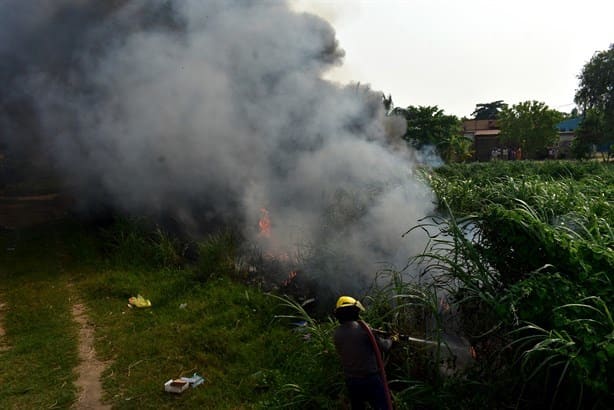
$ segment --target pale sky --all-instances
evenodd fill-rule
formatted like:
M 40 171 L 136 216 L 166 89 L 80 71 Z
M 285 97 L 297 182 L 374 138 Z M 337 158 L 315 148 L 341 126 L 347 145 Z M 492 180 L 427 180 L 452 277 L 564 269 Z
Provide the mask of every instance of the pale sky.
M 566 112 L 574 108 L 573 98 L 578 85 L 578 74 L 596 51 L 605 51 L 614 40 L 614 0 L 517 0 L 511 1 L 453 0 L 290 0 L 296 9 L 317 14 L 329 21 L 335 29 L 341 46 L 346 52 L 344 64 L 328 73 L 327 78 L 343 83 L 358 82 L 392 95 L 395 106 L 422 105 L 436 105 L 448 114 L 470 116 L 476 104 L 502 100 L 510 105 L 529 100 L 544 102 L 551 108 Z

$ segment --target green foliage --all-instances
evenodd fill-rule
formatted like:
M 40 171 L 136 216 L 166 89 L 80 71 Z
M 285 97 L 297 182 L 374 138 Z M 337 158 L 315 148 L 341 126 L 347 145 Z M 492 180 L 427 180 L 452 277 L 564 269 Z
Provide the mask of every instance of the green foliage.
M 593 145 L 580 136 L 580 137 L 574 139 L 571 146 L 571 151 L 575 159 L 582 160 L 588 159 L 592 156 L 593 150 Z
M 231 276 L 235 273 L 236 247 L 236 239 L 230 231 L 219 233 L 211 234 L 206 238 L 198 243 L 198 257 L 194 271 L 195 271 L 196 279 L 203 282 L 216 277 L 222 277 Z
M 394 398 L 396 408 L 407 409 L 423 406 L 430 408 L 446 408 L 445 403 L 465 404 L 467 408 L 474 408 L 479 402 L 465 399 L 461 400 L 454 393 L 470 386 L 459 377 L 445 377 L 442 368 L 451 369 L 453 360 L 441 332 L 444 313 L 440 307 L 440 296 L 432 283 L 419 284 L 398 271 L 382 271 L 367 294 L 362 298 L 367 308 L 362 316 L 375 330 L 392 334 L 402 334 L 429 339 L 425 344 L 408 341 L 397 342 L 386 356 L 388 377 Z M 321 321 L 312 318 L 305 309 L 305 304 L 300 304 L 284 297 L 275 297 L 282 302 L 282 307 L 291 313 L 277 316 L 278 319 L 288 319 L 302 324 L 297 328 L 297 334 L 304 342 L 290 358 L 295 372 L 283 372 L 290 376 L 289 383 L 281 385 L 275 392 L 276 399 L 265 403 L 267 408 L 281 408 L 332 409 L 343 408 L 347 401 L 339 359 L 334 352 L 332 333 L 337 324 L 329 317 Z
M 546 379 L 542 383 L 550 386 L 553 391 L 553 405 L 558 401 L 565 403 L 591 403 L 595 406 L 605 407 L 611 399 L 610 384 L 610 376 L 614 370 L 614 324 L 610 310 L 601 298 L 592 296 L 580 299 L 578 303 L 567 304 L 554 308 L 555 324 L 553 329 L 547 330 L 537 325 L 530 323 L 514 331 L 522 336 L 513 341 L 521 352 L 521 367 L 528 380 L 540 376 Z
M 614 141 L 614 126 L 610 132 L 606 124 L 607 120 L 605 113 L 593 108 L 585 111 L 582 121 L 576 133 L 576 139 L 573 140 L 572 150 L 578 159 L 585 159 L 591 156 L 594 146 L 602 151 L 606 151 L 606 146 Z
M 183 261 L 183 256 L 185 249 L 181 242 L 163 231 L 160 227 L 154 226 L 143 219 L 129 218 L 118 218 L 110 228 L 106 228 L 102 233 L 104 240 L 113 263 L 127 265 L 139 265 L 143 267 L 150 267 L 163 266 L 170 267 L 180 265 Z
M 550 109 L 543 103 L 535 101 L 527 101 L 511 106 L 513 107 L 503 109 L 499 117 L 499 125 L 501 129 L 500 140 L 501 144 L 517 147 L 521 147 L 525 157 L 531 159 L 545 157 L 546 150 L 548 146 L 552 146 L 556 141 L 558 134 L 556 124 L 561 121 L 562 117 L 558 111 Z
M 473 155 L 473 142 L 469 139 L 460 135 L 452 135 L 439 143 L 437 148 L 441 155 L 443 160 L 447 163 L 464 162 L 470 159 Z
M 338 409 L 344 386 L 344 379 L 339 361 L 335 351 L 332 334 L 336 324 L 330 317 L 326 321 L 320 322 L 311 317 L 305 310 L 305 306 L 314 300 L 309 300 L 302 303 L 298 303 L 289 298 L 271 295 L 280 302 L 280 307 L 287 313 L 276 315 L 278 321 L 287 321 L 295 326 L 296 349 L 288 358 L 288 367 L 281 369 L 284 376 L 280 377 L 278 386 L 271 398 L 266 403 L 262 403 L 265 408 Z
M 472 115 L 474 119 L 479 120 L 497 119 L 501 111 L 507 108 L 507 104 L 504 103 L 503 100 L 499 100 L 489 103 L 484 103 L 476 104 L 476 107 Z
M 614 167 L 596 162 L 575 163 L 568 161 L 551 161 L 534 163 L 529 161 L 504 161 L 493 163 L 458 164 L 438 168 L 434 174 L 426 175 L 425 179 L 429 182 L 437 195 L 440 207 L 445 211 L 444 201 L 454 212 L 462 215 L 474 213 L 488 205 L 497 203 L 507 208 L 517 206 L 517 198 L 543 213 L 550 213 L 552 217 L 565 218 L 566 214 L 576 210 L 583 215 L 591 215 L 594 211 L 599 217 L 607 219 L 614 217 L 610 203 L 614 200 Z
M 397 408 L 469 409 L 480 408 L 606 408 L 614 399 L 611 391 L 614 357 L 614 323 L 612 318 L 614 257 L 614 166 L 595 162 L 519 161 L 487 164 L 450 164 L 424 175 L 438 195 L 439 213 L 414 227 L 430 234 L 424 252 L 409 260 L 413 272 L 381 271 L 362 300 L 368 308 L 363 317 L 375 328 L 429 340 L 429 344 L 406 341 L 396 344 L 387 356 L 387 371 Z M 76 360 L 75 329 L 69 318 L 65 287 L 69 281 L 88 304 L 91 321 L 96 324 L 96 352 L 111 364 L 103 378 L 107 402 L 117 408 L 132 408 L 137 400 L 143 408 L 343 408 L 347 406 L 342 371 L 331 340 L 335 323 L 328 317 L 312 319 L 309 301 L 300 304 L 286 297 L 270 296 L 244 284 L 236 271 L 238 239 L 230 233 L 213 234 L 198 243 L 198 257 L 191 266 L 185 259 L 183 243 L 144 221 L 121 220 L 101 236 L 67 233 L 53 229 L 12 238 L 0 234 L 1 249 L 17 246 L 13 253 L 0 253 L 0 266 L 3 276 L 0 293 L 9 306 L 4 321 L 12 351 L 1 353 L 0 403 L 6 407 L 70 407 L 75 397 L 71 370 Z M 454 367 L 446 337 L 450 314 L 442 307 L 444 295 L 451 312 L 460 313 L 458 325 L 478 355 L 470 367 Z M 340 194 L 325 221 L 343 231 L 346 213 L 360 214 L 361 195 Z M 196 371 L 208 379 L 204 386 L 172 398 L 160 389 L 167 378 L 189 375 Z M 129 309 L 126 300 L 139 292 L 153 302 L 151 309 Z M 68 386 L 61 390 L 45 376 L 22 381 L 21 375 L 50 374 Z M 103 258 L 97 253 L 101 237 L 105 242 Z
M 579 87 L 575 96 L 575 102 L 586 111 L 591 111 L 603 115 L 603 136 L 610 136 L 614 135 L 614 43 L 606 50 L 596 52 L 589 61 L 584 66 L 581 73 L 578 77 L 580 81 Z
M 452 137 L 461 134 L 461 122 L 456 116 L 444 114 L 444 111 L 435 106 L 410 106 L 404 109 L 396 107 L 391 114 L 404 117 L 407 122 L 407 132 L 402 138 L 418 149 L 426 145 L 431 145 L 435 146 L 444 141 L 448 140 Z
M 496 385 L 504 396 L 517 398 L 524 408 L 539 408 L 545 406 L 560 408 L 590 407 L 603 408 L 612 400 L 612 393 L 608 390 L 613 372 L 611 353 L 614 349 L 614 337 L 610 308 L 614 302 L 612 275 L 614 268 L 614 236 L 611 222 L 614 218 L 614 169 L 609 164 L 552 162 L 547 164 L 537 163 L 443 167 L 431 179 L 445 212 L 448 202 L 453 211 L 470 217 L 456 221 L 449 210 L 447 219 L 434 221 L 444 235 L 432 243 L 424 254 L 426 270 L 436 270 L 444 277 L 453 278 L 457 284 L 456 299 L 465 316 L 467 331 L 482 335 L 474 340 L 479 357 L 488 358 L 496 367 L 483 362 L 479 366 L 481 379 L 496 384 L 496 380 L 509 379 L 509 385 Z M 520 359 L 516 366 L 510 359 L 507 347 L 512 347 Z M 474 232 L 464 229 L 463 225 L 474 227 Z

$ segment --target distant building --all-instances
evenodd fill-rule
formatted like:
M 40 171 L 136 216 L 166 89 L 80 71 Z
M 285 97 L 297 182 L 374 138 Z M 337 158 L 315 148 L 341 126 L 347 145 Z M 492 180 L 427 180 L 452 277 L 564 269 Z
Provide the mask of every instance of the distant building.
M 571 149 L 572 143 L 576 136 L 576 131 L 579 126 L 581 122 L 581 117 L 575 117 L 562 121 L 556 125 L 558 132 L 559 137 L 558 142 L 554 148 L 554 156 L 557 158 L 569 158 L 571 155 Z
M 474 159 L 478 161 L 490 161 L 492 151 L 499 146 L 499 138 L 500 130 L 498 126 L 497 120 L 490 119 L 482 120 L 470 119 L 468 120 L 463 120 L 463 135 L 467 138 L 473 141 L 475 153 L 474 154 Z
M 467 138 L 473 141 L 475 153 L 474 159 L 481 162 L 491 160 L 493 150 L 501 148 L 499 140 L 500 130 L 497 120 L 482 120 L 468 119 L 463 121 L 463 135 Z M 562 121 L 556 125 L 558 132 L 558 142 L 549 150 L 551 157 L 560 158 L 569 158 L 571 155 L 571 145 L 576 136 L 576 131 L 579 126 L 581 121 L 580 116 Z

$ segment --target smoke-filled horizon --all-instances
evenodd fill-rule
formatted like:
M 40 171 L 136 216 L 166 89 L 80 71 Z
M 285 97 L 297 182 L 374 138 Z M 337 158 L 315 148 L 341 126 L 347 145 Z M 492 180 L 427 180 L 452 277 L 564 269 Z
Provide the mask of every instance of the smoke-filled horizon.
M 84 208 L 107 203 L 128 213 L 169 214 L 188 229 L 195 231 L 211 217 L 242 224 L 246 236 L 272 254 L 307 254 L 312 276 L 326 275 L 332 286 L 342 288 L 357 277 L 372 277 L 379 263 L 400 265 L 423 248 L 424 244 L 401 238 L 401 234 L 433 210 L 432 192 L 413 175 L 415 153 L 391 142 L 405 131 L 403 121 L 385 115 L 380 93 L 359 85 L 344 86 L 321 79 L 327 69 L 342 63 L 344 53 L 337 42 L 333 28 L 320 17 L 293 12 L 285 2 L 171 0 L 86 2 L 79 0 L 57 0 L 50 2 L 11 0 L 0 3 L 0 77 L 2 81 L 0 129 L 7 145 L 15 150 L 43 149 L 53 160 Z M 271 219 L 271 236 L 263 237 L 257 230 L 262 207 L 267 209 Z

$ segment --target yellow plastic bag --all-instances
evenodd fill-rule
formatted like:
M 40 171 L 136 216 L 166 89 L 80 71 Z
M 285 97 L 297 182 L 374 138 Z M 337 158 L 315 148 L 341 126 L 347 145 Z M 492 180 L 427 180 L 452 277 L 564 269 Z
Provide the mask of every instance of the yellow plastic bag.
M 146 308 L 151 307 L 151 303 L 150 300 L 146 299 L 142 296 L 140 294 L 136 296 L 138 297 L 130 297 L 128 301 L 129 301 L 129 304 L 138 308 Z

